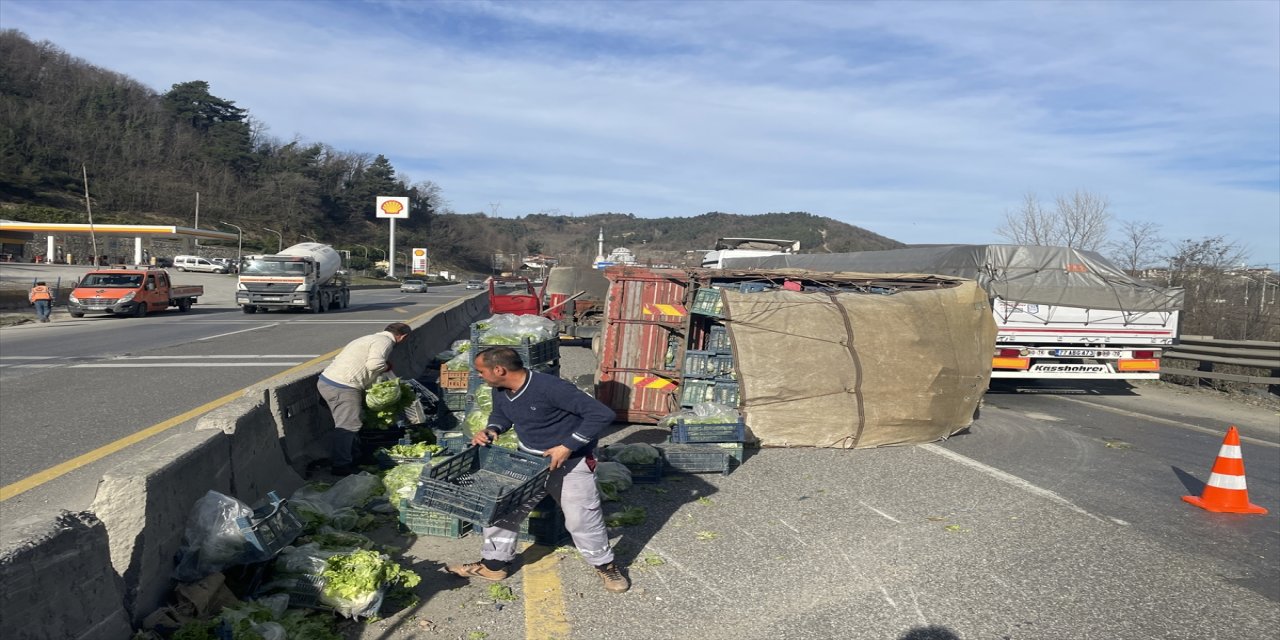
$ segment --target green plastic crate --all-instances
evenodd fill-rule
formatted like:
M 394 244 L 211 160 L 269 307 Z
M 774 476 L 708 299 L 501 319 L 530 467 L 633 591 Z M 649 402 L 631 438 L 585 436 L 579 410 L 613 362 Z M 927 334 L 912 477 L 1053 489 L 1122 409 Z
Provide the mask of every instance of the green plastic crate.
M 399 521 L 407 529 L 420 536 L 428 536 L 457 539 L 466 535 L 471 530 L 472 524 L 458 518 L 426 509 L 415 507 L 408 500 L 402 498 L 399 505 Z

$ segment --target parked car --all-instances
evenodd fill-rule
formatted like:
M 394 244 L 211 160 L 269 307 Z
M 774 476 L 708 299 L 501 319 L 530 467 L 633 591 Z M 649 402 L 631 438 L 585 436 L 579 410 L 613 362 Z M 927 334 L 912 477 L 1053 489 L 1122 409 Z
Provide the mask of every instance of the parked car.
M 211 258 L 210 261 L 221 266 L 225 267 L 228 273 L 235 273 L 238 269 L 238 265 L 233 261 L 227 258 Z
M 227 267 L 213 262 L 208 259 L 202 257 L 186 255 L 175 256 L 174 265 L 179 271 L 190 271 L 207 272 L 224 274 L 229 271 Z
M 411 293 L 428 293 L 428 286 L 425 281 L 416 279 L 405 279 L 400 286 L 400 292 Z
M 468 280 L 465 286 L 465 289 L 470 290 L 476 289 L 474 290 L 484 289 L 485 285 L 484 281 L 480 280 Z

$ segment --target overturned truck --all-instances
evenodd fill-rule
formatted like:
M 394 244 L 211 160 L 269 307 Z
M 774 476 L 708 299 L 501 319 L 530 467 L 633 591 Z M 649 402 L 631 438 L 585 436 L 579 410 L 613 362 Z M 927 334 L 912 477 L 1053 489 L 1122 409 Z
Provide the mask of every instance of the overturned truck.
M 1165 288 L 1138 281 L 1096 253 L 1065 247 L 1013 245 L 949 245 L 943 246 L 836 254 L 795 254 L 725 260 L 726 270 L 796 268 L 818 273 L 848 271 L 889 274 L 923 273 L 972 279 L 986 291 L 999 334 L 990 360 L 994 378 L 1156 379 L 1163 348 L 1176 344 L 1184 291 L 1178 288 Z
M 856 448 L 935 441 L 968 427 L 988 384 L 996 331 L 986 294 L 972 280 L 937 276 L 886 276 L 846 273 L 816 274 L 802 270 L 664 270 L 616 267 L 605 270 L 611 284 L 605 307 L 606 327 L 598 348 L 596 395 L 629 422 L 654 423 L 670 413 L 708 400 L 740 408 L 752 437 L 764 446 L 808 446 Z

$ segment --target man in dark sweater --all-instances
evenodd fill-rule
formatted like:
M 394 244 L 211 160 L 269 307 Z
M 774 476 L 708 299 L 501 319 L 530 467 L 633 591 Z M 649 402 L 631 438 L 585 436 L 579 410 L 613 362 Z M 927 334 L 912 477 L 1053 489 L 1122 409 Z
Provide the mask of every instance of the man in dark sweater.
M 463 577 L 476 577 L 496 581 L 509 576 L 508 564 L 515 558 L 520 525 L 534 506 L 549 493 L 564 512 L 566 526 L 583 558 L 596 569 L 608 591 L 618 593 L 628 591 L 630 584 L 615 563 L 603 517 L 600 497 L 595 481 L 595 448 L 598 436 L 616 417 L 614 412 L 567 381 L 550 375 L 526 369 L 518 353 L 507 346 L 481 351 L 475 358 L 476 370 L 493 391 L 493 405 L 487 428 L 473 437 L 472 445 L 489 446 L 497 436 L 511 428 L 515 429 L 523 451 L 549 458 L 550 473 L 545 490 L 539 492 L 517 510 L 485 528 L 481 561 L 447 567 L 448 571 Z

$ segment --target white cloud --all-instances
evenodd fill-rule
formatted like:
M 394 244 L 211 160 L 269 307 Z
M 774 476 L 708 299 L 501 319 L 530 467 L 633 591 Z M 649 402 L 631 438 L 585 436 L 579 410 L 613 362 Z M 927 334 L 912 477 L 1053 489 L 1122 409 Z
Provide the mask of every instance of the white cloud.
M 490 202 L 502 201 L 502 215 L 554 210 L 579 212 L 622 211 L 647 216 L 692 215 L 712 210 L 752 213 L 800 210 L 833 217 L 906 242 L 995 241 L 994 229 L 1027 190 L 1047 198 L 1082 187 L 1108 196 L 1121 217 L 1159 222 L 1170 239 L 1223 233 L 1250 245 L 1256 262 L 1280 262 L 1280 7 L 1273 3 L 761 3 L 438 3 L 41 3 L 7 0 L 4 25 L 52 41 L 71 53 L 162 90 L 179 81 L 207 79 L 216 95 L 237 101 L 280 138 L 300 136 L 344 149 L 387 155 L 403 175 L 435 181 L 458 211 L 488 211 Z

